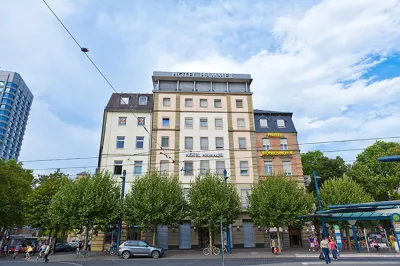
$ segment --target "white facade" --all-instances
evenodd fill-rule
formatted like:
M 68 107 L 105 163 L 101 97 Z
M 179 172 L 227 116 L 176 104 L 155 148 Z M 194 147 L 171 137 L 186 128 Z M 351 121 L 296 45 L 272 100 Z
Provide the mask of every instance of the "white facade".
M 151 129 L 151 115 L 148 111 L 143 113 L 137 112 L 133 113 L 127 110 L 128 111 L 106 111 L 104 119 L 104 132 L 103 147 L 101 153 L 101 158 L 100 169 L 110 171 L 115 177 L 117 182 L 119 182 L 121 174 L 115 166 L 122 163 L 122 171 L 126 169 L 126 180 L 125 193 L 130 191 L 131 185 L 135 177 L 145 173 L 149 171 L 151 137 L 149 133 L 144 129 L 143 125 L 139 125 L 138 119 L 144 119 L 144 122 L 147 129 Z M 125 138 L 124 139 L 123 147 L 121 147 L 121 137 Z M 125 123 L 119 123 L 126 117 Z M 120 143 L 117 146 L 118 138 Z
M 193 173 L 187 173 L 181 170 L 179 176 L 181 181 L 185 187 L 189 187 L 191 182 L 193 182 L 195 177 L 200 174 L 201 165 L 201 161 L 209 161 L 209 170 L 212 172 L 216 171 L 216 166 L 217 162 L 224 161 L 224 165 L 226 169 L 230 168 L 228 124 L 227 112 L 220 113 L 192 112 L 180 112 L 180 146 L 179 161 L 182 165 L 182 169 L 185 170 L 185 161 L 193 161 Z M 191 151 L 185 147 L 185 141 L 186 137 L 191 137 L 193 140 L 193 148 Z M 202 150 L 200 144 L 200 138 L 208 138 L 208 150 Z M 185 126 L 185 118 L 193 118 L 193 127 L 189 127 Z M 223 148 L 217 148 L 216 146 L 216 138 L 223 138 Z M 200 127 L 200 119 L 207 119 L 207 127 Z M 222 127 L 216 127 L 215 122 L 216 119 L 222 119 Z

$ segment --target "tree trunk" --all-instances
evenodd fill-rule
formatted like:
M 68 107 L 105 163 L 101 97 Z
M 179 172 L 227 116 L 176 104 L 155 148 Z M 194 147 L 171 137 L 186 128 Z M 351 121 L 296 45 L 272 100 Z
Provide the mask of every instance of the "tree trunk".
M 351 250 L 352 249 L 351 246 L 350 232 L 350 228 L 348 227 L 346 227 L 347 242 L 348 246 L 348 250 Z
M 55 253 L 55 249 L 57 240 L 58 228 L 55 229 L 55 234 L 53 246 L 53 255 Z
M 277 236 L 278 244 L 277 242 L 278 248 L 277 246 L 278 250 L 279 254 L 281 251 L 281 245 L 280 234 L 279 227 L 277 227 Z
M 152 245 L 155 246 L 156 244 L 156 237 L 157 231 L 157 227 L 156 225 L 153 229 L 153 238 L 152 243 L 153 241 Z
M 210 254 L 211 256 L 213 252 L 212 249 L 213 244 L 212 233 L 211 227 L 209 227 L 209 242 Z
M 88 223 L 85 227 L 85 232 L 86 230 L 85 235 L 85 249 L 87 252 L 88 248 L 88 244 L 89 230 L 89 225 Z

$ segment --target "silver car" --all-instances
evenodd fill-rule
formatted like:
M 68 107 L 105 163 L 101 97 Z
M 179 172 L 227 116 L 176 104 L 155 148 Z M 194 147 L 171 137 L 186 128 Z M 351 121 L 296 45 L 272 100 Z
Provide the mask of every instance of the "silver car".
M 119 255 L 121 255 L 124 259 L 128 259 L 132 256 L 146 256 L 154 258 L 157 258 L 162 257 L 164 253 L 164 249 L 159 247 L 155 247 L 150 245 L 146 242 L 144 241 L 133 240 L 129 240 L 122 243 L 119 247 Z

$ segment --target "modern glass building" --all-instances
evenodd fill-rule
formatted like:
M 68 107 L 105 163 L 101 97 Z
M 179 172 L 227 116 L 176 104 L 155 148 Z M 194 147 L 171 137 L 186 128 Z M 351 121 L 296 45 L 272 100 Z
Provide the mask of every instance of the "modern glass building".
M 0 71 L 0 100 L 1 98 L 0 107 L 0 158 L 7 160 L 9 159 L 13 159 L 17 160 L 19 156 L 29 114 L 33 99 L 33 95 L 19 74 L 15 72 L 5 71 Z

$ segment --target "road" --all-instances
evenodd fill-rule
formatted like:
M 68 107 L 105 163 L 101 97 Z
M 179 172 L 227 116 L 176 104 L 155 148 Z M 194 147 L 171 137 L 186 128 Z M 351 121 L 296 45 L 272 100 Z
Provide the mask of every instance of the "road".
M 69 265 L 76 266 L 126 266 L 130 265 L 157 266 L 218 266 L 222 265 L 220 259 L 169 259 L 165 258 L 157 259 L 150 259 L 134 258 L 127 260 L 119 259 L 76 261 L 64 261 L 50 262 L 46 264 L 42 261 L 37 261 L 34 259 L 27 261 L 20 258 L 16 260 L 0 260 L 0 266 L 33 266 L 44 265 L 65 266 Z M 326 265 L 324 261 L 312 258 L 252 258 L 242 259 L 236 258 L 234 259 L 228 259 L 224 262 L 226 266 L 239 266 L 243 265 L 250 266 L 276 265 L 285 266 L 321 265 Z M 333 261 L 331 265 L 349 266 L 360 265 L 400 265 L 400 258 L 344 258 L 339 261 Z

